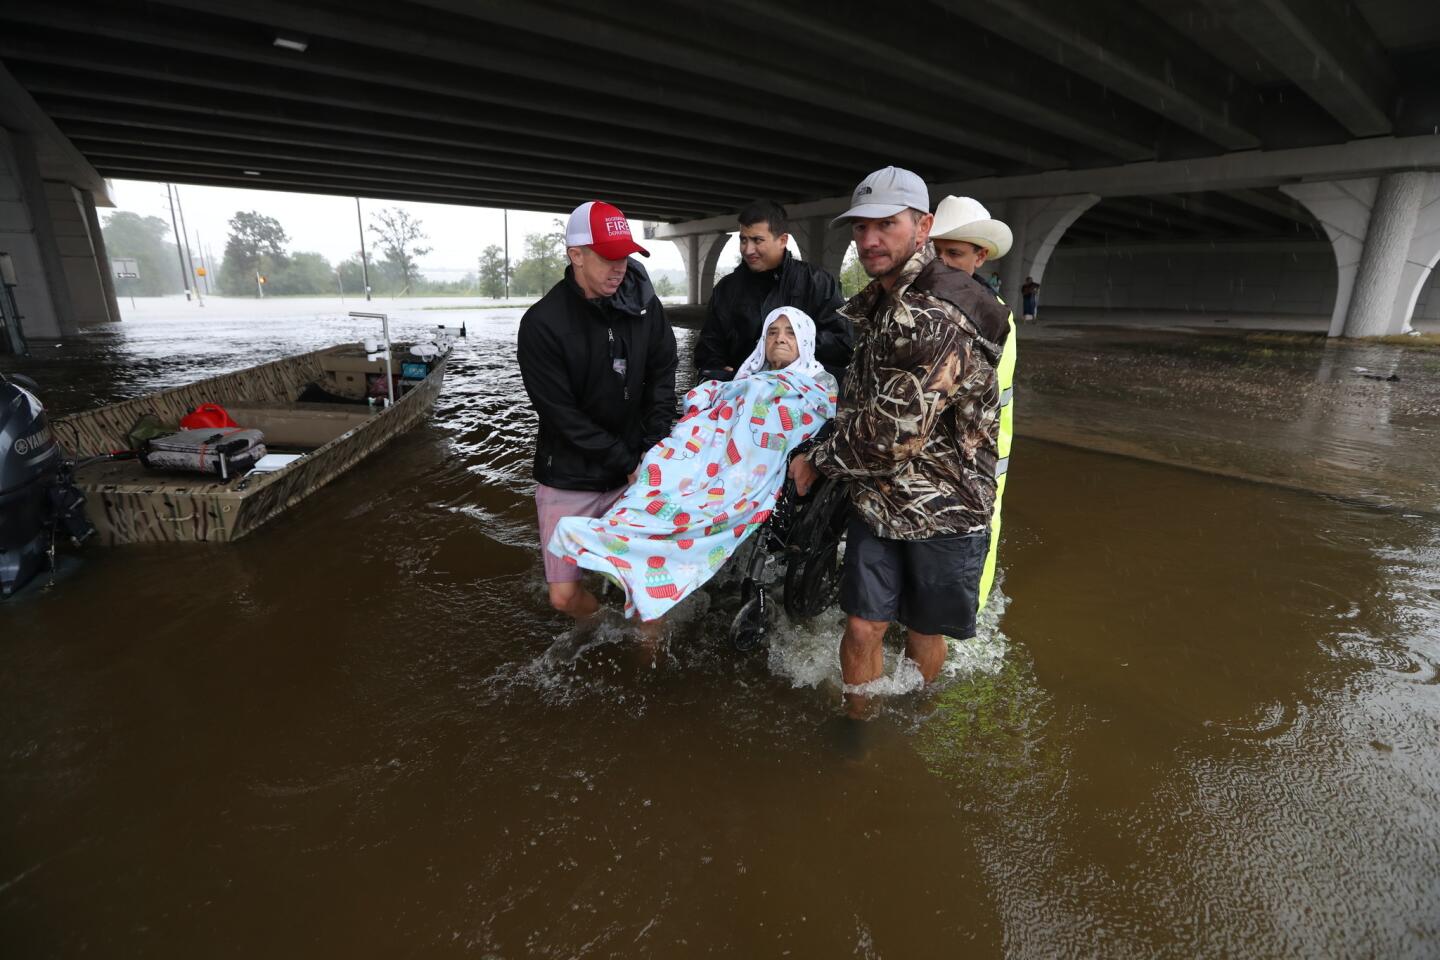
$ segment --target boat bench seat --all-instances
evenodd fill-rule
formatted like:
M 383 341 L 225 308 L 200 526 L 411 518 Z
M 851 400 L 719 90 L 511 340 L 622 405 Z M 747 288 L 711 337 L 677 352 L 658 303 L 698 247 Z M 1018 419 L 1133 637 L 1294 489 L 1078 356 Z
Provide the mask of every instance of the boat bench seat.
M 82 491 L 88 492 L 107 487 L 118 487 L 133 493 L 159 491 L 177 495 L 192 495 L 218 493 L 234 489 L 234 485 L 202 474 L 179 471 L 163 471 L 147 469 L 138 459 L 105 461 L 86 466 L 76 472 L 76 483 Z
M 233 402 L 226 405 L 227 410 L 242 427 L 262 430 L 267 447 L 312 451 L 375 416 L 379 409 L 366 406 L 322 403 L 258 404 Z M 156 471 L 144 467 L 138 459 L 95 463 L 83 469 L 77 477 L 82 489 L 113 485 L 150 489 L 164 487 L 176 493 L 215 493 L 236 489 L 232 485 L 181 471 Z
M 261 404 L 231 403 L 225 407 L 234 420 L 243 427 L 260 430 L 264 435 L 267 446 L 306 449 L 317 448 L 376 416 L 380 408 L 357 405 L 317 403 Z

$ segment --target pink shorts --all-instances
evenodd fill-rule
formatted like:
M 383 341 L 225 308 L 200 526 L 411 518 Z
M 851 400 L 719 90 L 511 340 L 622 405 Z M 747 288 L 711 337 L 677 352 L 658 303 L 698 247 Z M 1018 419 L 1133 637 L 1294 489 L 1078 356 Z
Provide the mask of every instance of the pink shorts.
M 541 484 L 537 486 L 535 495 L 539 525 L 540 543 L 547 583 L 575 582 L 581 580 L 581 567 L 549 552 L 548 545 L 560 519 L 569 516 L 599 517 L 608 511 L 628 488 L 622 487 L 606 492 L 581 491 L 558 489 Z

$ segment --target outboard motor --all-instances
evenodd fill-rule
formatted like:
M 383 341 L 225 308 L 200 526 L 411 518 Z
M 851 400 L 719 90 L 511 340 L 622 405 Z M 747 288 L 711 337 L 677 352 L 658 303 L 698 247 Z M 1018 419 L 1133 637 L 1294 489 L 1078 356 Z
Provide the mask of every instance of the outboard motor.
M 53 563 L 53 545 L 57 536 L 64 536 L 77 545 L 95 531 L 84 514 L 84 497 L 71 483 L 71 466 L 51 431 L 41 403 L 32 391 L 37 386 L 26 378 L 0 375 L 0 598 L 9 596 Z

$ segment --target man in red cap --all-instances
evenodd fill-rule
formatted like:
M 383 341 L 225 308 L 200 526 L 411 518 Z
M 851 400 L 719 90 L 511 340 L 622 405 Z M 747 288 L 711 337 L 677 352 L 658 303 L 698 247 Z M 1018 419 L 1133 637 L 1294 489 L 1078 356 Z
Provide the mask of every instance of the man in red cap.
M 561 516 L 600 516 L 621 496 L 645 451 L 669 433 L 676 415 L 674 386 L 677 355 L 674 335 L 644 267 L 629 255 L 649 253 L 635 242 L 624 214 L 610 203 L 589 201 L 572 211 L 565 231 L 569 264 L 562 279 L 524 313 L 518 334 L 518 357 L 524 386 L 539 417 L 534 470 L 541 549 L 552 607 L 579 620 L 598 612 L 598 599 L 582 585 L 579 569 L 545 550 Z

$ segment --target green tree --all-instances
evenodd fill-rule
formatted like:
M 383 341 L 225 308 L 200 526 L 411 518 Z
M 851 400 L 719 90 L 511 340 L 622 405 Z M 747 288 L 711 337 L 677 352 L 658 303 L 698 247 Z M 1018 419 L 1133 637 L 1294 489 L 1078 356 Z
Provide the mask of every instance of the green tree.
M 504 253 L 499 245 L 492 245 L 485 248 L 480 257 L 478 279 L 480 296 L 491 298 L 502 298 L 505 293 L 505 271 L 506 267 Z
M 230 230 L 221 267 L 218 286 L 221 294 L 228 296 L 257 296 L 255 274 L 269 275 L 284 267 L 287 257 L 284 248 L 289 239 L 278 221 L 254 211 L 238 212 L 229 222 Z
M 364 296 L 364 275 L 360 255 L 358 251 L 336 266 L 336 270 L 346 295 Z M 371 280 L 373 288 L 373 276 Z
M 266 294 L 273 295 L 332 294 L 338 293 L 335 271 L 324 256 L 315 252 L 299 252 L 290 256 L 267 277 Z
M 655 290 L 657 295 L 661 297 L 666 297 L 675 295 L 677 291 L 674 281 L 667 275 L 662 275 L 655 284 Z
M 411 285 L 402 271 L 402 267 L 398 262 L 384 258 L 370 260 L 370 275 L 372 288 L 375 293 L 390 296 L 397 296 L 410 291 Z
M 406 286 L 396 265 L 390 261 L 371 257 L 368 262 L 368 275 L 372 293 L 377 296 L 383 295 L 392 296 L 403 292 Z M 360 255 L 356 252 L 338 265 L 336 269 L 347 295 L 364 296 L 364 275 Z
M 511 286 L 513 294 L 520 296 L 541 296 L 561 279 L 568 264 L 563 222 L 556 218 L 554 232 L 527 235 L 525 239 L 525 256 L 514 265 Z
M 439 280 L 424 276 L 420 280 L 418 286 L 413 288 L 414 292 L 431 295 L 475 295 L 478 285 L 478 274 L 474 271 L 468 271 L 457 279 Z
M 842 293 L 847 298 L 852 297 L 871 282 L 871 278 L 865 273 L 852 244 L 846 256 L 839 280 Z
M 401 279 L 403 289 L 414 289 L 420 286 L 421 277 L 417 260 L 432 251 L 431 247 L 419 245 L 421 241 L 428 239 L 419 220 L 400 207 L 388 207 L 372 214 L 372 222 L 369 228 L 376 238 L 378 247 L 382 254 L 381 262 L 390 264 Z
M 118 211 L 111 214 L 103 224 L 102 231 L 107 252 L 111 258 L 131 258 L 137 261 L 138 280 L 115 280 L 117 296 L 159 296 L 183 291 L 180 266 L 174 243 L 167 240 L 172 232 L 169 222 L 153 216 L 142 217 L 132 212 Z

